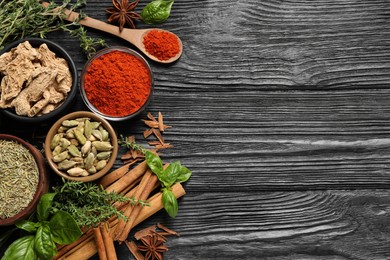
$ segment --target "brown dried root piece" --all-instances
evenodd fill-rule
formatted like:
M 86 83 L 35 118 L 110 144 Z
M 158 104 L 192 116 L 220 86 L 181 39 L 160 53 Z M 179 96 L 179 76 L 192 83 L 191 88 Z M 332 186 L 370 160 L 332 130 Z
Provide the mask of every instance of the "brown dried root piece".
M 47 44 L 43 44 L 38 48 L 33 48 L 29 42 L 25 41 L 9 51 L 0 56 L 0 72 L 3 76 L 1 81 L 0 104 L 0 108 L 15 108 L 15 112 L 19 115 L 32 117 L 38 115 L 49 113 L 63 103 L 72 86 L 72 77 L 66 60 L 55 56 L 57 55 L 48 49 Z

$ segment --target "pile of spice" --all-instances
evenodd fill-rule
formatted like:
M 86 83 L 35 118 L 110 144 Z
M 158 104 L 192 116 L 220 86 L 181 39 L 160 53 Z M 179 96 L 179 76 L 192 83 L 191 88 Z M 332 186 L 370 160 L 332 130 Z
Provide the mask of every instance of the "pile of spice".
M 99 122 L 87 117 L 68 120 L 64 120 L 54 136 L 50 143 L 50 147 L 53 156 L 52 161 L 57 165 L 58 169 L 73 177 L 83 176 L 84 177 L 94 174 L 103 169 L 107 164 L 112 154 L 113 147 L 109 133 Z
M 163 61 L 168 60 L 176 56 L 180 51 L 180 46 L 178 38 L 174 34 L 169 32 L 156 29 L 153 29 L 145 35 L 143 39 L 143 43 L 147 52 L 154 56 L 158 59 Z
M 139 58 L 129 53 L 123 51 L 115 50 L 101 55 L 92 60 L 84 76 L 84 87 L 87 98 L 92 105 L 103 114 L 116 117 L 127 116 L 136 112 L 145 105 L 151 93 L 152 78 L 149 70 L 146 64 Z
M 63 103 L 71 89 L 72 85 L 72 77 L 67 63 L 65 59 L 57 57 L 55 53 L 50 50 L 46 44 L 42 44 L 37 48 L 33 48 L 29 42 L 26 41 L 21 43 L 10 51 L 5 53 L 0 56 L 0 72 L 2 76 L 0 95 L 0 108 L 14 108 L 17 115 L 32 117 L 37 116 L 51 112 Z
M 33 156 L 26 147 L 14 141 L 2 139 L 4 140 L 0 140 L 0 215 L 0 219 L 5 219 L 14 216 L 27 207 L 32 200 L 37 190 L 39 179 L 39 172 L 37 164 Z

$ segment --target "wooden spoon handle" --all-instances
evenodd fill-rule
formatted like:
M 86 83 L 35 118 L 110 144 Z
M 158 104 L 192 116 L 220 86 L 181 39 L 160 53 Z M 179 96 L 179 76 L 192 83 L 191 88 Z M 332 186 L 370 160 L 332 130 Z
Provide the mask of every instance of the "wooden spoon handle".
M 133 44 L 134 44 L 138 43 L 137 38 L 138 40 L 139 34 L 135 32 L 134 32 L 130 29 L 126 29 L 126 33 L 122 33 L 120 32 L 118 27 L 93 18 L 87 16 L 83 18 L 83 19 L 78 20 L 79 18 L 80 17 L 79 13 L 72 11 L 68 9 L 64 9 L 65 16 L 64 19 L 68 21 L 73 22 L 77 19 L 79 24 L 80 24 L 87 27 L 102 31 L 116 36 L 126 40 Z M 45 7 L 49 6 L 49 2 L 42 2 L 42 5 Z M 131 30 L 131 35 L 130 33 Z

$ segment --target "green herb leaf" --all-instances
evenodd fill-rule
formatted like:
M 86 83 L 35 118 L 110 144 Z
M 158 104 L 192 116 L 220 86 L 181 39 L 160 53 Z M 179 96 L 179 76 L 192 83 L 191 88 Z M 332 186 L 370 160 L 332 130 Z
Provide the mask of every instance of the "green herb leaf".
M 157 24 L 165 22 L 169 17 L 170 16 L 171 8 L 174 2 L 173 0 L 166 1 L 162 0 L 153 0 L 153 1 L 146 5 L 144 9 L 141 12 L 142 21 L 148 24 Z
M 41 223 L 36 223 L 31 221 L 25 220 L 21 220 L 23 221 L 16 222 L 15 225 L 20 229 L 22 229 L 28 232 L 33 233 L 31 232 L 36 232 L 41 225 Z
M 173 185 L 176 181 L 176 180 L 180 173 L 181 167 L 181 165 L 179 161 L 175 161 L 170 164 L 169 165 L 164 171 L 163 178 L 163 183 L 165 187 L 169 187 Z
M 46 193 L 41 197 L 39 202 L 37 206 L 37 212 L 38 220 L 41 221 L 45 221 L 48 219 L 50 212 L 50 207 L 51 209 L 52 202 L 56 193 Z
M 168 189 L 165 188 L 161 190 L 163 191 L 162 198 L 162 202 L 165 209 L 170 217 L 175 218 L 178 212 L 178 203 L 176 198 L 172 191 Z
M 152 171 L 154 173 L 159 177 L 163 174 L 164 169 L 163 168 L 163 163 L 160 157 L 150 151 L 146 151 L 145 155 L 146 161 L 149 167 Z
M 187 167 L 183 166 L 181 166 L 180 170 L 180 174 L 178 176 L 176 180 L 176 182 L 180 182 L 178 183 L 189 181 L 187 180 L 191 177 L 192 173 Z
M 39 227 L 34 240 L 34 248 L 40 259 L 46 259 L 50 260 L 57 253 L 56 246 L 53 240 L 50 228 L 47 224 L 44 224 Z
M 52 233 L 54 242 L 61 244 L 69 244 L 77 240 L 82 234 L 82 232 L 78 226 L 76 222 L 70 214 L 64 211 L 57 211 L 54 215 L 49 222 L 49 226 Z
M 22 260 L 26 259 L 33 260 L 39 259 L 38 258 L 34 250 L 34 236 L 32 235 L 28 235 L 30 236 L 25 236 L 20 238 L 16 240 L 9 246 L 5 252 L 4 256 L 0 259 L 3 260 Z

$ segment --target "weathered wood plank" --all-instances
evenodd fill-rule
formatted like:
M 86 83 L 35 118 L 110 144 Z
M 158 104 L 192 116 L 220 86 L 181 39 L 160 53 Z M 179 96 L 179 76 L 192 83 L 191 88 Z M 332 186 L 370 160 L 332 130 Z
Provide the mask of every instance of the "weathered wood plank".
M 390 238 L 390 191 L 361 191 L 331 191 L 299 192 L 215 193 L 205 193 L 201 194 L 190 192 L 179 201 L 179 214 L 174 220 L 166 218 L 166 214 L 161 212 L 144 223 L 135 230 L 160 222 L 180 233 L 180 237 L 169 237 L 167 246 L 171 249 L 163 255 L 168 259 L 379 259 L 390 259 L 390 253 L 388 249 L 388 242 Z M 122 259 L 127 259 L 128 252 L 125 247 L 117 246 Z
M 164 132 L 164 138 L 175 147 L 163 151 L 164 161 L 180 160 L 195 173 L 188 188 L 193 191 L 254 190 L 274 189 L 278 190 L 375 187 L 388 188 L 390 184 L 389 160 L 390 142 L 388 134 L 390 127 L 390 108 L 389 104 L 390 90 L 366 91 L 282 92 L 237 92 L 233 95 L 228 92 L 187 93 L 178 97 L 169 91 L 160 90 L 148 110 L 155 114 L 160 110 L 165 116 L 165 122 L 173 127 Z M 2 131 L 24 136 L 28 140 L 33 140 L 38 148 L 42 148 L 44 139 L 50 124 L 45 127 L 39 127 L 30 132 L 9 122 L 4 124 Z M 141 121 L 147 111 L 132 121 L 112 123 L 118 134 L 129 135 L 135 134 L 139 143 L 147 145 L 141 133 L 147 128 Z M 121 165 L 118 159 L 116 167 Z

